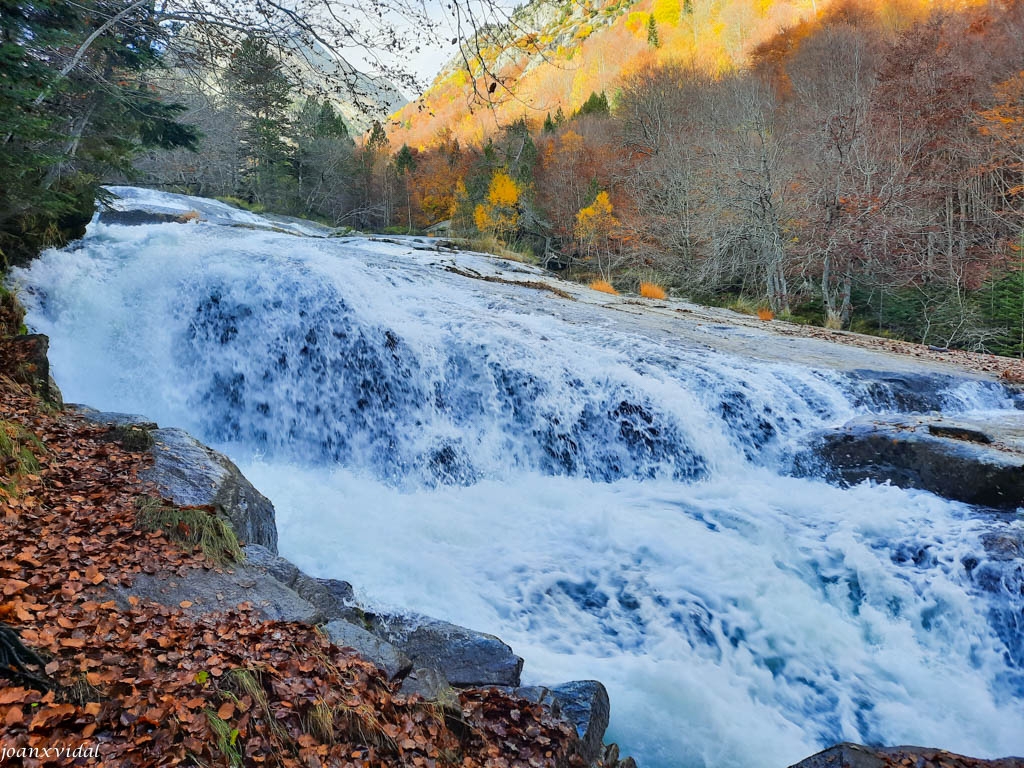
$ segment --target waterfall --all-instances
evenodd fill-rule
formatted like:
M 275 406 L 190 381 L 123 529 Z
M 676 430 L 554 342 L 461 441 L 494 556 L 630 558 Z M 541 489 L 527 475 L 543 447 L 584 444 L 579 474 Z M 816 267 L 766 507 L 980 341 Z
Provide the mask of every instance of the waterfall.
M 16 271 L 34 328 L 50 336 L 52 368 L 66 398 L 104 409 L 143 413 L 166 426 L 182 426 L 230 455 L 277 507 L 282 553 L 311 574 L 348 579 L 370 606 L 418 610 L 499 635 L 526 659 L 527 682 L 601 678 L 612 695 L 611 738 L 644 766 L 785 766 L 837 740 L 926 744 L 984 757 L 1024 751 L 1024 586 L 1020 565 L 999 560 L 984 548 L 990 536 L 1024 536 L 1020 516 L 995 516 L 921 492 L 867 483 L 846 490 L 789 474 L 790 463 L 812 434 L 864 413 L 897 411 L 990 412 L 1014 406 L 999 385 L 954 376 L 870 373 L 841 356 L 828 366 L 787 358 L 784 339 L 722 325 L 683 332 L 685 321 L 561 298 L 546 290 L 467 278 L 465 273 L 547 280 L 539 271 L 406 239 L 327 238 L 316 227 L 263 219 L 208 200 L 117 187 L 124 210 L 201 211 L 209 221 L 121 226 L 94 220 L 85 239 Z

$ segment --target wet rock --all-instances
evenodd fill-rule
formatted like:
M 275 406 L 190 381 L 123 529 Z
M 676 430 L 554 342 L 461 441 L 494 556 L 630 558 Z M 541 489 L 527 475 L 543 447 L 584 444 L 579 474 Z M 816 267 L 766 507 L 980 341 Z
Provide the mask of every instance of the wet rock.
M 275 554 L 277 550 L 277 534 L 274 508 L 270 501 L 256 490 L 227 457 L 203 445 L 181 429 L 159 429 L 152 432 L 155 443 L 151 450 L 154 458 L 153 465 L 140 473 L 141 480 L 154 483 L 161 495 L 182 506 L 199 505 L 211 505 L 220 508 L 230 523 L 239 540 L 247 544 L 259 544 Z
M 315 606 L 326 619 L 340 618 L 361 625 L 366 615 L 357 606 L 352 586 L 347 582 L 334 579 L 322 579 L 310 577 L 298 569 L 295 565 L 260 545 L 248 545 L 243 548 L 248 565 L 260 568 Z
M 979 424 L 970 421 L 927 416 L 907 417 L 853 421 L 841 429 L 820 435 L 811 449 L 811 455 L 823 462 L 826 476 L 851 485 L 866 479 L 891 483 L 900 487 L 927 490 L 950 499 L 1009 511 L 1024 505 L 1024 419 L 1001 418 L 1000 424 Z M 813 458 L 806 456 L 798 460 L 798 472 L 808 474 Z
M 573 726 L 581 742 L 580 754 L 587 765 L 599 760 L 605 751 L 602 741 L 609 722 L 610 704 L 606 689 L 601 682 L 590 680 L 569 682 L 553 686 L 527 686 L 508 689 L 511 694 L 543 705 L 556 716 Z M 615 762 L 609 765 L 618 765 L 618 752 L 616 747 Z
M 260 569 L 247 566 L 238 566 L 229 570 L 192 569 L 181 575 L 174 573 L 138 574 L 130 587 L 118 588 L 114 595 L 123 602 L 130 596 L 153 601 L 171 607 L 181 606 L 191 613 L 198 614 L 231 610 L 243 603 L 249 603 L 266 620 L 314 623 L 320 619 L 318 612 L 310 603 Z
M 886 747 L 870 747 L 849 743 L 842 743 L 820 752 L 793 765 L 789 768 L 889 768 L 893 766 L 941 766 L 945 768 L 1021 768 L 1024 764 L 1024 758 L 1010 757 L 992 760 L 984 760 L 967 757 L 931 748 L 908 746 Z
M 853 371 L 848 375 L 859 384 L 858 389 L 854 394 L 855 405 L 865 405 L 877 410 L 892 410 L 906 412 L 925 413 L 942 408 L 942 394 L 955 381 L 953 377 L 932 372 L 924 373 L 877 371 L 861 369 Z
M 301 596 L 315 606 L 325 617 L 343 619 L 352 623 L 363 625 L 366 616 L 356 603 L 352 586 L 348 582 L 332 579 L 319 579 L 300 574 L 293 585 L 293 589 Z
M 416 666 L 434 669 L 442 673 L 451 684 L 456 687 L 507 686 L 519 686 L 523 660 L 512 652 L 511 648 L 495 636 L 475 631 L 436 619 L 414 615 L 367 615 L 368 629 L 393 644 L 410 657 Z
M 390 680 L 398 679 L 409 673 L 413 666 L 412 661 L 403 653 L 392 645 L 362 628 L 343 620 L 336 620 L 326 623 L 323 628 L 334 643 L 339 646 L 352 648 L 365 658 L 383 670 Z
M 98 219 L 101 223 L 128 226 L 137 226 L 150 224 L 171 223 L 185 223 L 201 218 L 197 211 L 179 212 L 152 211 L 135 209 L 129 210 L 120 210 L 107 208 L 100 211 Z
M 618 745 L 613 743 L 604 747 L 601 755 L 592 765 L 596 768 L 637 768 L 635 760 L 631 757 L 620 758 L 620 751 Z

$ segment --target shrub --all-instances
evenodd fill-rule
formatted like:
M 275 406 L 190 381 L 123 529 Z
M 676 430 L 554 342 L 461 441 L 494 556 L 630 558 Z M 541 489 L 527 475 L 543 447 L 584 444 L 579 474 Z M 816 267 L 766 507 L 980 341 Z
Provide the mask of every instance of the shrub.
M 587 286 L 593 290 L 614 295 L 618 295 L 618 291 L 613 287 L 611 283 L 605 280 L 594 280 Z
M 662 287 L 654 283 L 646 282 L 641 282 L 639 288 L 640 295 L 646 298 L 659 300 L 663 300 L 667 298 L 667 293 Z
M 764 307 L 757 309 L 757 316 L 760 320 L 765 321 L 769 321 L 773 320 L 775 316 L 773 311 L 770 308 Z

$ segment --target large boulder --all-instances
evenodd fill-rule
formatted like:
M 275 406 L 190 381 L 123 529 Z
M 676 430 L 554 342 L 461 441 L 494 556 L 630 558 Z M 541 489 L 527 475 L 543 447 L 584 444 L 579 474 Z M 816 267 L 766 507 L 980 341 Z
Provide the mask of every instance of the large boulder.
M 458 687 L 509 686 L 519 686 L 523 660 L 512 652 L 511 648 L 497 637 L 431 618 L 414 614 L 404 615 L 387 614 L 366 616 L 369 630 L 403 651 L 417 666 L 440 671 L 452 685 Z
M 789 768 L 891 768 L 907 766 L 954 768 L 1021 768 L 1024 764 L 1024 758 L 1010 757 L 992 760 L 984 760 L 967 757 L 931 748 L 908 746 L 886 747 L 871 747 L 850 743 L 842 743 L 818 753 L 795 764 Z
M 932 416 L 904 416 L 855 420 L 838 430 L 822 433 L 813 443 L 810 453 L 798 459 L 798 472 L 813 473 L 815 460 L 823 463 L 826 476 L 844 483 L 852 484 L 869 479 L 902 487 L 924 489 L 953 500 L 1010 511 L 1024 505 L 1024 414 L 1013 413 L 1001 415 L 999 424 L 978 423 L 967 419 Z
M 221 509 L 240 541 L 249 544 L 257 544 L 276 554 L 278 541 L 273 504 L 267 498 L 257 491 L 228 458 L 200 443 L 183 430 L 171 428 L 153 430 L 153 465 L 140 473 L 140 480 L 153 483 L 160 495 L 181 506 L 197 506 L 210 505 Z
M 140 415 L 115 412 L 104 412 L 82 405 L 72 404 L 67 408 L 88 421 L 112 426 L 112 437 L 123 443 L 127 441 L 139 442 L 143 434 L 145 448 L 153 454 L 153 465 L 140 472 L 140 479 L 154 484 L 160 495 L 181 506 L 213 506 L 219 508 L 229 521 L 236 536 L 242 543 L 257 545 L 276 558 L 278 542 L 275 511 L 271 501 L 257 491 L 230 459 L 204 445 L 183 430 L 172 428 L 159 429 L 157 424 Z

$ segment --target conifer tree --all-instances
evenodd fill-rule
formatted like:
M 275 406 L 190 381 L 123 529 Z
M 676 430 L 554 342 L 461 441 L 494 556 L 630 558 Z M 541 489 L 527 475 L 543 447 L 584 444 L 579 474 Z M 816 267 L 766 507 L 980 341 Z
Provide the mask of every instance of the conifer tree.
M 0 270 L 8 257 L 30 256 L 42 246 L 58 244 L 80 235 L 93 212 L 100 180 L 112 171 L 129 171 L 133 154 L 142 146 L 196 146 L 197 132 L 175 121 L 183 108 L 162 98 L 147 82 L 147 73 L 158 65 L 164 34 L 150 8 L 140 2 L 114 12 L 96 0 L 77 2 L 8 0 L 0 6 L 0 238 Z
M 660 41 L 657 29 L 655 18 L 653 14 L 650 14 L 648 20 L 648 25 L 647 40 L 648 44 L 655 48 L 660 48 Z
M 278 199 L 287 186 L 291 149 L 284 139 L 291 134 L 291 122 L 288 112 L 291 104 L 292 86 L 282 70 L 281 62 L 274 56 L 265 40 L 248 38 L 233 52 L 227 73 L 230 100 L 242 118 L 243 127 L 242 150 L 244 167 L 240 169 L 243 186 L 242 193 L 250 202 L 266 204 Z

